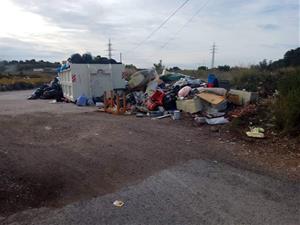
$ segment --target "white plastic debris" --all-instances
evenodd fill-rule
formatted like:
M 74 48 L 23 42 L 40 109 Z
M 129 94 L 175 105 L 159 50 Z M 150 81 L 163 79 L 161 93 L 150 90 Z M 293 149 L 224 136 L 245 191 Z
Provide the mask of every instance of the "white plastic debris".
M 122 207 L 124 204 L 124 202 L 120 200 L 117 200 L 113 202 L 113 205 L 117 207 Z
M 224 117 L 219 117 L 217 118 L 208 119 L 208 118 L 205 119 L 207 124 L 212 125 L 225 124 L 229 122 L 228 119 L 227 119 Z

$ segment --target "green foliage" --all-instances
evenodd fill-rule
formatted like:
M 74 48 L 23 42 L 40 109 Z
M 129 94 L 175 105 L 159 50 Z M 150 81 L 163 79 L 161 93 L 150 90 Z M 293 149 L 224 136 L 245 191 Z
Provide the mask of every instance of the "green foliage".
M 276 124 L 280 130 L 282 130 L 287 133 L 298 135 L 300 132 L 300 70 L 297 71 L 299 72 L 282 77 L 278 83 L 279 95 L 276 101 L 274 109 L 276 121 Z
M 283 61 L 284 60 L 286 66 L 300 66 L 300 46 L 299 48 L 290 50 L 285 53 L 284 57 Z
M 113 59 L 109 59 L 105 57 L 100 57 L 102 56 L 98 55 L 95 57 L 93 57 L 91 53 L 85 53 L 82 55 L 78 54 L 80 53 L 74 53 L 76 54 L 72 54 L 68 61 L 74 64 L 111 64 L 109 63 L 114 64 L 118 63 Z
M 70 62 L 74 63 L 79 64 L 83 62 L 82 57 L 79 53 L 75 53 L 74 55 L 73 53 L 69 59 Z
M 0 76 L 0 91 L 20 90 L 36 88 L 43 84 L 48 83 L 53 79 L 53 76 L 43 75 L 34 75 L 25 77 L 15 76 Z
M 208 69 L 208 67 L 204 66 L 200 66 L 200 68 L 199 66 L 197 70 L 200 71 L 207 71 Z
M 225 65 L 223 66 L 218 66 L 218 70 L 221 71 L 225 71 L 226 72 L 230 71 L 230 66 L 229 65 Z
M 175 72 L 180 72 L 181 70 L 179 67 L 175 66 L 170 68 L 169 67 L 168 71 Z
M 32 60 L 19 61 L 15 60 L 9 61 L 0 61 L 0 74 L 11 74 L 18 75 L 16 74 L 22 75 L 32 73 L 33 69 L 37 68 L 41 68 L 45 70 L 45 73 L 54 73 L 54 70 L 51 71 L 51 69 L 57 68 L 60 64 L 57 62 L 54 63 L 42 60 L 38 61 L 31 59 Z
M 92 53 L 86 53 L 82 55 L 82 62 L 85 63 L 89 64 L 93 62 L 93 58 L 91 54 Z
M 127 65 L 125 65 L 126 70 L 127 69 L 130 69 L 137 70 L 137 67 L 135 65 L 131 64 Z
M 160 60 L 158 64 L 154 64 L 154 67 L 158 74 L 161 74 L 163 72 L 164 66 L 162 64 L 162 60 Z
M 269 72 L 266 72 L 258 70 L 252 68 L 253 69 L 244 70 L 242 72 L 241 70 L 239 74 L 235 75 L 232 81 L 233 86 L 238 89 L 244 89 L 248 91 L 254 91 L 252 92 L 262 91 L 267 94 L 271 94 L 276 90 L 277 86 L 277 81 L 278 77 L 277 74 L 273 74 Z

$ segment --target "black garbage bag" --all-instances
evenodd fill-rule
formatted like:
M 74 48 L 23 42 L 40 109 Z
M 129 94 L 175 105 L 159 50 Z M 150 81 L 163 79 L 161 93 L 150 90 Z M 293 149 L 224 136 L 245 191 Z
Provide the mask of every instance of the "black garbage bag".
M 134 105 L 138 103 L 136 101 L 133 93 L 129 93 L 126 97 L 126 102 L 131 104 Z
M 39 98 L 44 99 L 55 99 L 59 101 L 61 101 L 62 95 L 62 94 L 59 90 L 51 89 L 52 90 L 45 91 L 43 95 Z
M 54 79 L 50 84 L 50 88 L 46 90 L 41 98 L 44 99 L 56 99 L 57 101 L 61 101 L 63 97 L 63 91 L 61 85 L 60 86 L 58 78 L 54 78 Z
M 59 78 L 54 78 L 53 82 L 52 80 L 50 84 L 51 85 L 43 85 L 35 90 L 32 95 L 28 98 L 29 100 L 34 99 L 39 99 L 37 98 L 46 99 L 56 99 L 57 101 L 61 101 L 63 97 L 63 91 L 58 79 Z
M 30 97 L 27 98 L 30 100 L 36 99 L 40 98 L 47 89 L 50 88 L 49 85 L 45 84 L 46 85 L 43 85 L 38 88 L 34 91 Z
M 174 92 L 171 92 L 167 93 L 164 97 L 163 102 L 163 106 L 165 109 L 166 110 L 175 110 L 176 108 L 176 94 Z
M 57 94 L 57 90 L 53 89 L 50 90 L 47 91 L 46 90 L 40 98 L 43 99 L 55 99 Z

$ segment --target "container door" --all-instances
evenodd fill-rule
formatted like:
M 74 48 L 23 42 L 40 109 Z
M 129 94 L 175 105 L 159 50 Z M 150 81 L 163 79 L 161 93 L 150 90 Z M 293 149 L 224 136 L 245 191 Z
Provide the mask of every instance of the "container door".
M 101 97 L 104 93 L 104 91 L 108 91 L 112 90 L 113 86 L 112 84 L 111 71 L 109 67 L 109 65 L 92 65 L 91 67 L 91 71 L 94 71 L 90 73 L 91 81 L 91 92 L 93 97 Z

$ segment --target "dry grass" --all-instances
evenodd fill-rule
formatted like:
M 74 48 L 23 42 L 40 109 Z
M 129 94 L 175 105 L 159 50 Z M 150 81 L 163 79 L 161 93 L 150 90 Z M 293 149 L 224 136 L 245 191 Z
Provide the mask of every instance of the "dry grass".
M 27 89 L 31 89 L 39 86 L 43 84 L 48 83 L 53 79 L 53 77 L 48 75 L 36 75 L 32 76 L 0 76 L 0 91 L 17 90 Z

